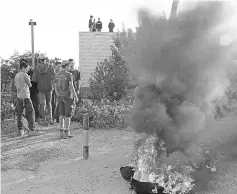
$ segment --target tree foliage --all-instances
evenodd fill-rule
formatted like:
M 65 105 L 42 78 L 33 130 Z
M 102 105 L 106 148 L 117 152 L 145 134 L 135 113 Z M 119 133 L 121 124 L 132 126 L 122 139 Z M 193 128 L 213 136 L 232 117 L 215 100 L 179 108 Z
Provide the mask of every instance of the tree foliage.
M 4 81 L 8 81 L 13 80 L 15 76 L 19 70 L 19 64 L 20 60 L 24 58 L 24 59 L 28 60 L 31 67 L 32 67 L 32 53 L 29 51 L 25 51 L 25 52 L 21 54 L 17 51 L 16 51 L 8 58 L 10 59 L 5 59 L 1 58 L 1 82 L 3 85 Z M 54 63 L 60 59 L 56 58 L 53 58 L 55 59 L 48 59 L 47 61 L 50 63 Z M 39 55 L 39 52 L 38 52 L 36 53 L 35 54 L 35 64 L 37 64 L 37 59 Z
M 96 67 L 89 80 L 90 87 L 92 94 L 92 98 L 95 100 L 100 100 L 103 98 L 108 98 L 112 100 L 118 100 L 122 98 L 126 93 L 129 86 L 129 82 L 131 77 L 129 71 L 126 66 L 126 63 L 124 59 L 124 48 L 128 47 L 130 42 L 133 39 L 131 30 L 126 31 L 124 26 L 122 32 L 117 33 L 114 39 L 114 45 L 111 46 L 111 57 L 110 57 L 102 62 L 98 62 Z
M 5 59 L 1 58 L 0 60 L 1 64 L 1 111 L 2 109 L 1 119 L 3 120 L 6 118 L 10 118 L 13 114 L 14 110 L 14 106 L 16 99 L 16 89 L 14 85 L 14 78 L 17 73 L 19 70 L 19 63 L 22 58 L 23 58 L 29 61 L 30 66 L 32 67 L 32 55 L 30 51 L 25 51 L 25 52 L 21 54 L 17 51 L 16 51 L 8 58 L 10 59 Z M 36 54 L 35 52 L 35 63 L 36 65 L 38 54 L 39 56 L 39 52 L 38 51 Z M 53 62 L 57 60 L 56 58 L 54 59 L 48 60 L 48 62 Z

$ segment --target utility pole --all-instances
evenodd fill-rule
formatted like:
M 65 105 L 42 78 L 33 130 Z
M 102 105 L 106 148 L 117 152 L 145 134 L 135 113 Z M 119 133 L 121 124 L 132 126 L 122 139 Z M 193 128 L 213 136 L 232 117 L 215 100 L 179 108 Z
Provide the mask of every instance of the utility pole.
M 32 63 L 33 69 L 35 67 L 34 52 L 34 25 L 36 25 L 36 22 L 33 22 L 32 18 L 29 23 L 30 26 L 31 24 L 31 37 L 32 51 Z
M 170 16 L 171 19 L 175 18 L 177 14 L 178 8 L 180 1 L 178 0 L 173 0 L 171 11 Z

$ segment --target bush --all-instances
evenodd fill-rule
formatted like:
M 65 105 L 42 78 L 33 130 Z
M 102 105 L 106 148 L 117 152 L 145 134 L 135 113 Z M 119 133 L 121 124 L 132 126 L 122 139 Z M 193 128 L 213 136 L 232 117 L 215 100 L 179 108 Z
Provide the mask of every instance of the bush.
M 103 99 L 100 101 L 94 101 L 94 102 L 87 100 L 80 104 L 76 109 L 74 116 L 72 117 L 72 121 L 76 121 L 81 123 L 82 125 L 83 119 L 83 114 L 88 112 L 90 121 L 90 126 L 91 126 L 97 129 L 98 128 L 109 128 L 120 127 L 124 127 L 124 115 L 128 114 L 130 113 L 133 106 L 133 99 L 125 100 L 127 99 L 122 99 L 119 101 L 110 101 L 107 99 Z

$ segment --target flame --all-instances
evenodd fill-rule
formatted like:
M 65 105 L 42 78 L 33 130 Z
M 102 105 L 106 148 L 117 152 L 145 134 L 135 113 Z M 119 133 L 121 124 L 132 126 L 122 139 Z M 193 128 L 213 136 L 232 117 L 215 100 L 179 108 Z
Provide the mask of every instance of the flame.
M 137 149 L 137 154 L 133 162 L 133 164 L 135 171 L 133 178 L 141 182 L 157 183 L 164 188 L 164 193 L 186 193 L 192 190 L 195 185 L 194 180 L 190 177 L 190 173 L 194 171 L 192 167 L 188 165 L 184 166 L 181 166 L 182 172 L 176 172 L 177 165 L 173 166 L 165 164 L 165 158 L 167 158 L 166 149 L 164 146 L 164 142 L 158 138 L 155 134 L 148 136 L 145 140 L 143 144 Z M 157 188 L 152 191 L 154 193 L 158 193 Z
M 135 169 L 134 178 L 142 182 L 150 182 L 150 174 L 154 171 L 156 163 L 156 161 L 155 159 L 157 155 L 157 151 L 155 148 L 155 143 L 158 139 L 158 138 L 154 136 L 150 136 L 150 137 L 146 139 L 144 144 L 138 148 L 137 152 L 137 156 L 135 159 Z

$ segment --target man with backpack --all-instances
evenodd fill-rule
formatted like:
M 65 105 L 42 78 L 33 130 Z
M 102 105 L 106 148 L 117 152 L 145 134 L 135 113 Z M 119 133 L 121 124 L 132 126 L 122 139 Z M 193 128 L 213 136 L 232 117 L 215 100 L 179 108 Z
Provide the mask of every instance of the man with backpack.
M 51 105 L 52 97 L 52 93 L 54 86 L 54 80 L 55 72 L 53 67 L 48 63 L 46 63 L 46 56 L 42 53 L 41 53 L 38 58 L 38 62 L 34 69 L 33 80 L 37 83 L 39 95 L 40 106 L 40 110 L 42 118 L 42 119 L 43 120 L 39 119 L 39 124 L 44 126 L 48 126 L 48 124 L 54 124 L 52 117 L 52 103 Z M 46 106 L 47 106 L 49 118 L 46 121 Z
M 60 134 L 62 138 L 71 138 L 72 136 L 70 133 L 70 127 L 71 117 L 74 113 L 75 105 L 78 101 L 78 98 L 76 93 L 75 90 L 73 82 L 73 76 L 69 71 L 69 61 L 65 60 L 63 60 L 61 64 L 61 70 L 56 74 L 55 79 L 55 90 L 58 100 L 59 116 L 60 130 Z

